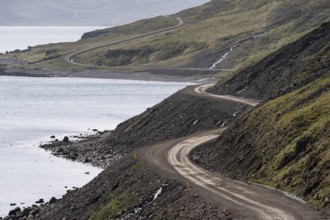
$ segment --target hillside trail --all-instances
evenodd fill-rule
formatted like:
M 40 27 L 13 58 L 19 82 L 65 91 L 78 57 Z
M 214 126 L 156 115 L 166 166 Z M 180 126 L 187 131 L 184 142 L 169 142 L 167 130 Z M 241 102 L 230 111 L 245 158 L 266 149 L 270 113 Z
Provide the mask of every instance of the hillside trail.
M 76 51 L 64 57 L 64 61 L 70 64 L 81 66 L 90 67 L 94 67 L 94 65 L 91 65 L 79 63 L 75 61 L 74 62 L 74 57 L 76 57 L 76 56 L 87 52 L 105 47 L 113 46 L 121 43 L 130 42 L 128 41 L 139 39 L 144 37 L 149 36 L 163 32 L 168 31 L 174 30 L 180 27 L 184 24 L 184 22 L 181 17 L 176 17 L 176 19 L 178 23 L 175 25 L 170 27 L 164 28 L 154 31 L 149 32 L 142 34 L 136 35 L 138 36 L 129 37 L 124 39 L 109 43 L 83 49 Z
M 190 161 L 189 154 L 196 147 L 221 137 L 226 128 L 214 129 L 216 130 L 203 131 L 184 137 L 167 141 L 142 148 L 137 151 L 138 158 L 145 162 L 162 174 L 167 177 L 178 179 L 198 193 L 204 198 L 211 202 L 216 203 L 224 209 L 224 213 L 229 215 L 235 219 L 286 220 L 298 220 L 302 219 L 311 220 L 329 219 L 329 216 L 302 201 L 296 200 L 279 190 L 264 186 L 255 184 L 247 183 L 231 179 L 219 174 L 210 172 L 198 166 Z M 221 100 L 229 100 L 252 106 L 256 106 L 261 102 L 257 100 L 248 99 L 231 96 L 218 95 L 207 93 L 207 89 L 213 86 L 213 84 L 208 84 L 195 87 L 190 87 L 188 93 L 198 95 L 214 101 Z
M 85 67 L 109 67 L 107 66 L 97 66 L 89 64 L 86 64 L 80 63 L 74 60 L 75 57 L 81 54 L 89 52 L 101 48 L 114 46 L 123 43 L 142 38 L 158 34 L 164 32 L 169 32 L 174 31 L 183 26 L 184 22 L 182 18 L 180 17 L 176 17 L 177 23 L 175 25 L 157 30 L 137 35 L 137 36 L 130 37 L 120 40 L 105 44 L 95 46 L 83 49 L 73 52 L 70 54 L 66 56 L 62 57 L 62 60 L 69 64 Z M 141 69 L 164 70 L 176 70 L 199 71 L 215 71 L 213 72 L 222 71 L 233 71 L 230 69 L 224 69 L 208 68 L 204 68 L 182 67 L 165 67 L 167 68 L 159 67 L 110 67 L 113 69 L 119 69 L 128 70 Z

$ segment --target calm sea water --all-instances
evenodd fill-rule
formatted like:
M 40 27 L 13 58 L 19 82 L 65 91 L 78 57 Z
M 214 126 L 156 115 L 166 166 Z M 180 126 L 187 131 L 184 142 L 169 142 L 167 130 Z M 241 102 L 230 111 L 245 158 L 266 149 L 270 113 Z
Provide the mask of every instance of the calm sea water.
M 146 82 L 123 80 L 70 78 L 36 78 L 14 77 L 0 77 L 0 212 L 0 216 L 6 215 L 11 208 L 9 203 L 16 203 L 22 207 L 30 205 L 40 198 L 48 200 L 53 196 L 61 197 L 66 191 L 65 185 L 69 188 L 83 186 L 99 173 L 101 169 L 51 156 L 52 155 L 37 147 L 43 141 L 49 141 L 52 134 L 61 139 L 64 135 L 86 133 L 95 128 L 100 130 L 113 129 L 121 122 L 145 110 L 187 85 L 183 83 Z M 90 175 L 85 175 L 84 172 L 90 172 Z
M 52 3 L 46 2 L 45 4 L 36 2 L 28 3 L 19 3 L 21 7 L 17 7 L 18 3 L 6 4 L 2 5 L 3 14 L 0 13 L 0 24 L 9 24 L 6 26 L 0 26 L 0 53 L 4 53 L 7 51 L 13 51 L 17 49 L 23 50 L 28 48 L 28 46 L 33 46 L 52 43 L 65 42 L 71 42 L 79 40 L 84 33 L 98 29 L 102 29 L 106 27 L 117 26 L 132 22 L 136 20 L 167 14 L 175 13 L 181 10 L 199 5 L 207 2 L 210 0 L 172 0 L 168 1 L 156 0 L 123 1 L 115 0 L 107 0 L 103 2 L 99 1 L 93 2 L 85 1 L 78 4 L 70 2 L 61 1 Z M 78 26 L 83 24 L 95 24 L 95 26 Z M 40 24 L 49 24 L 53 26 L 40 26 Z M 71 25 L 71 27 L 67 26 L 60 26 L 57 24 Z M 20 24 L 31 25 L 29 26 L 16 26 Z
M 80 27 L 30 27 L 8 26 L 0 26 L 0 53 L 4 53 L 7 51 L 12 51 L 18 49 L 22 50 L 28 48 L 28 46 L 33 46 L 51 43 L 62 42 L 71 42 L 76 41 L 80 39 L 83 33 L 99 29 L 106 28 L 104 27 L 90 27 L 86 26 Z

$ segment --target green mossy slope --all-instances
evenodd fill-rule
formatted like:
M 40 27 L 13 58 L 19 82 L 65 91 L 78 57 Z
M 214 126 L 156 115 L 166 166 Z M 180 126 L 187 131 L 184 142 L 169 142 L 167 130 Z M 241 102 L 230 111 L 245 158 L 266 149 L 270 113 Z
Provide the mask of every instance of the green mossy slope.
M 298 90 L 276 99 L 269 102 L 251 113 L 244 123 L 243 132 L 253 128 L 255 133 L 251 145 L 258 149 L 260 159 L 260 169 L 251 174 L 251 180 L 257 182 L 269 185 L 292 192 L 305 198 L 316 205 L 322 205 L 326 198 L 330 196 L 330 106 L 330 71 L 327 76 L 312 83 Z

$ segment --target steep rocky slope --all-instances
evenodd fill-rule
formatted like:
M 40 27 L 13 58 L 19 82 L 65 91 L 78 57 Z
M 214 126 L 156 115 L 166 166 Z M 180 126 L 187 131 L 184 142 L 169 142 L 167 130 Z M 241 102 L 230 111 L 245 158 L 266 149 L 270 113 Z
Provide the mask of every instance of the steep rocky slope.
M 47 205 L 37 211 L 38 215 L 36 219 L 44 220 L 55 219 L 88 219 L 92 220 L 115 219 L 219 219 L 226 219 L 222 207 L 218 207 L 208 203 L 201 197 L 185 187 L 183 183 L 160 177 L 160 176 L 147 166 L 131 157 L 125 157 L 112 166 L 111 168 L 107 169 L 90 183 L 84 187 L 68 194 L 59 202 Z
M 246 97 L 265 100 L 279 96 L 302 86 L 327 73 L 330 67 L 328 56 L 329 51 L 330 33 L 330 22 L 321 25 L 320 27 L 298 40 L 285 46 L 256 64 L 250 66 L 234 75 L 231 79 L 224 82 L 219 82 L 216 86 L 209 90 L 210 92 L 218 94 L 229 94 Z
M 188 88 L 177 93 L 145 112 L 121 124 L 112 132 L 100 133 L 94 137 L 75 143 L 67 143 L 59 142 L 42 147 L 54 152 L 57 156 L 63 156 L 69 159 L 91 163 L 99 166 L 108 167 L 101 174 L 90 183 L 82 188 L 70 192 L 60 200 L 37 209 L 32 213 L 37 214 L 36 219 L 90 219 L 94 220 L 103 219 L 213 219 L 227 219 L 232 216 L 245 219 L 238 213 L 231 213 L 225 208 L 208 202 L 190 188 L 186 189 L 185 183 L 181 180 L 175 180 L 170 176 L 166 178 L 162 177 L 152 168 L 140 161 L 134 154 L 134 149 L 177 137 L 181 137 L 199 131 L 221 127 L 226 125 L 240 112 L 246 110 L 247 106 L 228 101 L 220 102 L 216 99 L 212 100 L 206 98 L 202 95 L 198 96 L 192 94 L 192 89 Z M 162 188 L 161 194 L 155 199 L 155 195 L 160 188 Z
M 42 146 L 42 148 L 52 151 L 55 155 L 64 157 L 73 160 L 91 163 L 98 166 L 105 167 L 111 164 L 122 155 L 129 153 L 135 148 L 146 146 L 166 140 L 185 136 L 203 130 L 213 129 L 225 126 L 239 113 L 247 109 L 249 107 L 230 101 L 224 101 L 220 102 L 210 100 L 202 96 L 197 96 L 191 93 L 191 89 L 187 88 L 173 95 L 157 105 L 147 110 L 143 113 L 118 125 L 114 131 L 110 132 L 105 132 L 77 143 L 70 143 L 56 142 L 52 144 Z
M 111 219 L 115 218 L 124 219 L 152 218 L 167 219 L 212 219 L 231 218 L 222 214 L 228 214 L 223 207 L 216 207 L 192 191 L 186 190 L 183 183 L 162 177 L 150 167 L 136 160 L 134 153 L 135 148 L 194 133 L 199 131 L 229 126 L 223 136 L 213 143 L 197 148 L 192 155 L 193 160 L 206 168 L 232 177 L 266 184 L 298 194 L 314 204 L 321 206 L 329 202 L 329 163 L 330 87 L 329 58 L 329 24 L 324 24 L 321 28 L 306 36 L 301 40 L 287 46 L 250 68 L 242 71 L 226 83 L 219 83 L 213 91 L 268 100 L 253 110 L 248 111 L 248 107 L 232 102 L 207 99 L 201 95 L 192 95 L 189 89 L 183 90 L 143 113 L 119 125 L 115 131 L 106 133 L 83 142 L 66 144 L 58 143 L 44 147 L 58 155 L 73 159 L 107 167 L 98 177 L 85 187 L 71 192 L 58 202 L 37 209 L 39 213 L 36 219 Z M 289 10 L 294 18 L 301 13 L 290 8 L 279 10 L 277 16 L 272 17 L 271 24 L 276 25 L 285 23 L 281 15 Z M 206 18 L 210 18 L 217 13 L 203 5 Z M 155 194 L 162 186 L 162 193 L 154 200 Z M 217 1 L 212 1 L 213 6 L 224 7 Z M 198 8 L 184 12 L 188 14 L 202 9 Z M 196 15 L 196 19 L 187 20 L 192 23 L 201 18 Z M 238 8 L 248 10 L 256 5 Z M 247 111 L 236 118 L 236 114 Z M 294 28 L 299 28 L 299 21 Z M 228 90 L 224 89 L 228 84 Z
M 194 161 L 211 170 L 225 174 L 232 177 L 261 183 L 292 192 L 314 204 L 321 206 L 329 203 L 330 191 L 330 155 L 330 138 L 329 134 L 330 122 L 330 60 L 329 39 L 330 33 L 329 24 L 324 24 L 319 28 L 298 41 L 283 48 L 279 51 L 271 55 L 264 60 L 241 72 L 225 83 L 220 83 L 211 91 L 264 99 L 280 96 L 266 102 L 250 112 L 244 114 L 235 121 L 216 142 L 196 149 L 192 156 Z

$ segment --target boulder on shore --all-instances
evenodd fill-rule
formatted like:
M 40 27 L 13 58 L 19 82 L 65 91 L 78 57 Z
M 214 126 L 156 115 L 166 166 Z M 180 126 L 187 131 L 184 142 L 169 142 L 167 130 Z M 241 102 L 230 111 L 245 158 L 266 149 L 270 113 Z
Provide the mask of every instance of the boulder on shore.
M 40 199 L 34 203 L 39 204 L 43 204 L 44 202 L 44 200 L 42 199 Z
M 69 137 L 65 136 L 63 139 L 63 142 L 67 142 L 65 143 L 69 142 Z
M 22 210 L 18 207 L 16 207 L 16 208 L 10 211 L 8 215 L 10 216 L 15 215 L 16 215 L 16 213 L 21 211 Z

